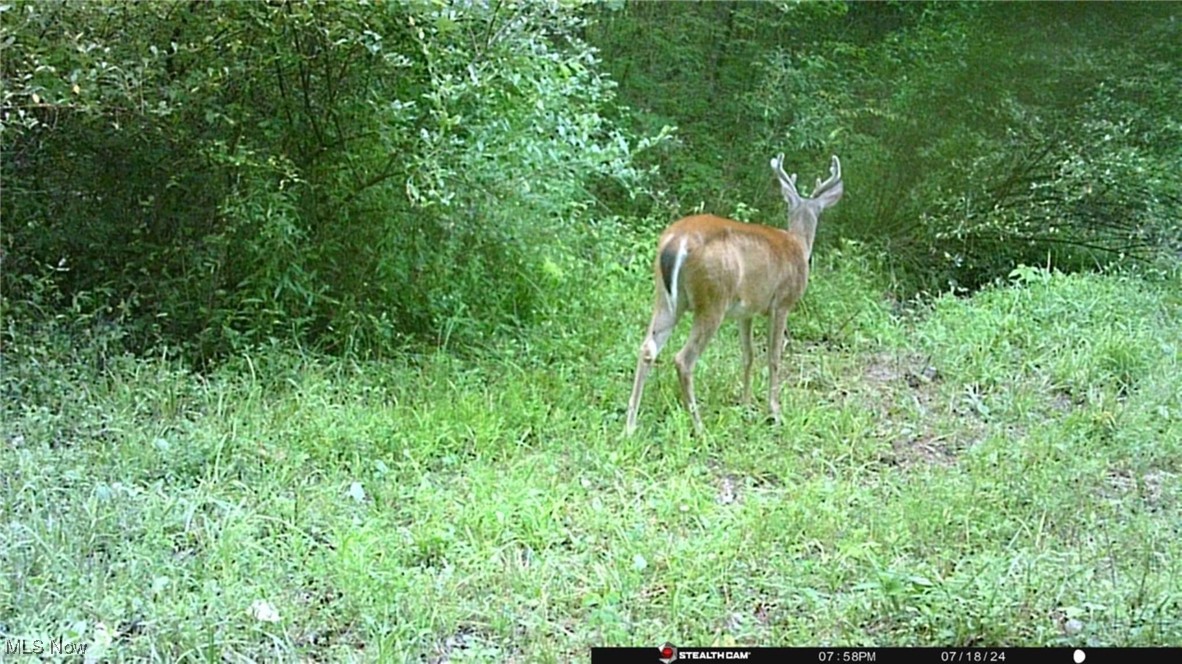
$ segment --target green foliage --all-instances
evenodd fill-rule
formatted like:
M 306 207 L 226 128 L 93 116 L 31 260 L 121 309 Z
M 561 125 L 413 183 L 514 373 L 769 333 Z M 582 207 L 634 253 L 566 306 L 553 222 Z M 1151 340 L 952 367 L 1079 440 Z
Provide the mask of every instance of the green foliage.
M 965 3 L 803 3 L 787 14 L 771 3 L 636 3 L 607 15 L 591 39 L 616 55 L 606 63 L 621 85 L 621 101 L 635 108 L 638 128 L 678 125 L 678 142 L 659 155 L 671 204 L 678 213 L 701 206 L 722 211 L 738 200 L 771 210 L 775 195 L 766 166 L 768 156 L 783 151 L 807 184 L 832 152 L 844 158 L 847 197 L 818 230 L 822 253 L 831 235 L 853 237 L 876 245 L 890 255 L 893 266 L 909 274 L 910 288 L 978 287 L 1022 264 L 1047 261 L 1072 271 L 1130 259 L 1178 258 L 1182 204 L 1176 172 L 1182 138 L 1173 110 L 1182 104 L 1178 23 L 1167 5 L 1042 5 L 994 6 Z
M 1181 161 L 1179 126 L 1170 111 L 1182 102 L 1173 63 L 1182 56 L 1176 45 L 1176 27 L 1170 22 L 1155 22 L 1149 31 L 1127 40 L 1123 31 L 1138 15 L 1116 16 L 1101 10 L 1074 23 L 1081 35 L 1061 47 L 1044 44 L 1011 67 L 1013 80 L 999 94 L 997 127 L 1006 133 L 982 132 L 963 161 L 961 193 L 935 202 L 921 224 L 931 233 L 932 253 L 947 252 L 963 281 L 976 285 L 1004 273 L 1016 263 L 1052 260 L 1065 269 L 1084 269 L 1132 258 L 1145 259 L 1160 255 L 1176 257 L 1182 232 L 1177 220 L 1182 212 L 1182 186 L 1170 165 Z M 1017 30 L 1009 39 L 1035 42 L 1035 35 Z
M 361 353 L 396 350 L 404 338 L 440 341 L 459 335 L 466 345 L 526 322 L 553 304 L 541 274 L 546 266 L 580 254 L 597 215 L 596 182 L 635 193 L 643 175 L 631 165 L 631 154 L 651 144 L 620 131 L 600 113 L 613 94 L 592 50 L 577 37 L 583 25 L 575 8 L 554 4 L 448 6 L 443 4 L 235 3 L 217 8 L 199 3 L 159 5 L 21 3 L 6 7 L 4 108 L 6 268 L 16 274 L 42 275 L 44 265 L 61 265 L 53 278 L 66 295 L 101 290 L 133 313 L 132 335 L 139 350 L 161 341 L 183 345 L 195 359 L 217 358 L 234 349 L 278 339 Z M 5 297 L 27 298 L 18 279 Z
M 677 127 L 676 137 L 665 150 L 653 152 L 643 158 L 659 166 L 673 213 L 682 213 L 699 206 L 722 210 L 738 201 L 761 204 L 766 201 L 751 192 L 771 193 L 767 173 L 767 143 L 753 143 L 751 130 L 762 113 L 746 94 L 764 78 L 751 75 L 767 51 L 838 19 L 848 11 L 845 3 L 656 3 L 632 2 L 619 9 L 604 5 L 599 21 L 589 27 L 588 39 L 607 54 L 603 65 L 621 85 L 621 103 L 631 110 L 622 117 L 635 124 L 639 133 L 652 134 L 664 127 Z M 772 150 L 783 151 L 788 146 L 779 140 L 771 140 Z M 829 155 L 822 154 L 817 162 L 822 170 Z M 776 135 L 782 139 L 783 127 L 777 127 Z M 795 129 L 789 133 L 797 141 Z
M 88 298 L 118 314 L 131 349 L 178 346 L 194 361 L 223 359 L 249 347 L 285 343 L 361 356 L 402 352 L 423 342 L 459 350 L 487 346 L 524 329 L 576 324 L 588 274 L 646 279 L 632 261 L 648 254 L 648 237 L 673 217 L 704 208 L 774 225 L 783 213 L 766 161 L 781 150 L 805 183 L 822 174 L 830 153 L 842 155 L 848 196 L 819 228 L 819 254 L 853 238 L 880 253 L 899 289 L 978 288 L 1025 262 L 1072 270 L 1137 259 L 1176 263 L 1182 231 L 1179 136 L 1178 26 L 1168 4 L 991 5 L 934 3 L 331 3 L 48 3 L 23 0 L 3 6 L 0 120 L 5 307 L 14 315 L 28 310 L 46 279 L 67 299 Z

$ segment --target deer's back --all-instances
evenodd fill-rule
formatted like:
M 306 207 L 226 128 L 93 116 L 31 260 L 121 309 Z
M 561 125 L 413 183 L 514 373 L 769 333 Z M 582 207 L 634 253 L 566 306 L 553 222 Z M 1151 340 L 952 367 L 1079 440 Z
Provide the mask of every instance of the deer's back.
M 659 243 L 661 250 L 667 247 L 679 252 L 684 243 L 686 253 L 681 274 L 681 287 L 688 296 L 685 306 L 695 312 L 707 307 L 720 307 L 728 318 L 744 318 L 766 313 L 772 305 L 793 304 L 802 296 L 807 283 L 808 269 L 803 242 L 785 230 L 753 223 L 745 223 L 710 215 L 698 215 L 681 219 L 666 230 Z

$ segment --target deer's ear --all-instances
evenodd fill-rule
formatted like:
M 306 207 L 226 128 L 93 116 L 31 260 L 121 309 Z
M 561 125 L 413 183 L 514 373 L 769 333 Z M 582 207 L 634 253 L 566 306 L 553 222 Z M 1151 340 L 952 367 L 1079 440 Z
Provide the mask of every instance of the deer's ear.
M 842 198 L 844 191 L 844 187 L 842 181 L 838 181 L 813 199 L 822 207 L 822 209 L 828 208 L 836 204 Z

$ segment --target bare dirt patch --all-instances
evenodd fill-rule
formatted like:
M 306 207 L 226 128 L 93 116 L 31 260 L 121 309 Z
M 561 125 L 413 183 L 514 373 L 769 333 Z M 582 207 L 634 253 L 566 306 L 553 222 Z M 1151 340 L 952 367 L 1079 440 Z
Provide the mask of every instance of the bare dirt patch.
M 1105 498 L 1115 501 L 1124 500 L 1131 496 L 1137 496 L 1149 510 L 1158 510 L 1167 507 L 1173 496 L 1172 489 L 1176 476 L 1163 470 L 1152 470 L 1140 476 L 1128 469 L 1111 469 L 1107 474 L 1105 484 L 1102 491 Z
M 946 421 L 940 413 L 942 375 L 929 356 L 911 352 L 879 352 L 866 358 L 861 380 L 852 396 L 874 412 L 880 422 L 874 436 L 890 441 L 890 450 L 883 453 L 883 463 L 905 467 L 932 464 L 947 466 L 954 464 L 959 453 L 980 442 L 986 436 L 986 428 L 971 409 L 955 408 L 947 409 L 951 418 Z
M 1050 403 L 1053 410 L 1060 412 L 1069 412 L 1078 406 L 1080 401 L 1064 391 L 1060 390 L 1055 390 L 1050 399 Z
M 782 480 L 774 474 L 760 471 L 748 472 L 729 472 L 711 461 L 711 470 L 715 476 L 714 481 L 716 487 L 715 500 L 722 505 L 728 505 L 742 502 L 747 494 L 754 492 L 777 491 L 782 487 Z
M 724 475 L 718 481 L 718 490 L 716 498 L 717 502 L 723 505 L 727 505 L 736 502 L 738 498 L 738 492 L 736 486 L 736 479 L 731 475 Z
M 948 446 L 946 437 L 932 435 L 926 432 L 922 434 L 905 438 L 897 438 L 891 442 L 893 452 L 896 460 L 903 466 L 913 465 L 919 462 L 949 466 L 955 462 L 956 453 Z
M 919 389 L 932 384 L 940 380 L 939 372 L 930 362 L 930 357 L 911 352 L 881 352 L 870 355 L 863 373 L 864 380 L 874 386 L 882 386 L 904 380 L 911 389 Z
M 341 624 L 333 623 L 333 610 L 340 596 L 335 590 L 328 588 L 309 587 L 301 590 L 295 595 L 295 604 L 307 607 L 310 616 L 315 616 L 313 620 L 301 626 L 293 637 L 293 641 L 303 652 L 308 661 L 332 661 L 337 657 L 332 654 L 340 647 L 359 652 L 364 650 L 365 646 L 364 640 L 351 621 Z
M 512 648 L 506 648 L 481 630 L 471 625 L 461 625 L 455 632 L 448 635 L 437 642 L 433 653 L 424 659 L 429 664 L 448 664 L 455 659 L 469 661 L 474 658 L 480 660 L 492 660 L 506 662 L 517 662 L 522 661 L 521 653 Z

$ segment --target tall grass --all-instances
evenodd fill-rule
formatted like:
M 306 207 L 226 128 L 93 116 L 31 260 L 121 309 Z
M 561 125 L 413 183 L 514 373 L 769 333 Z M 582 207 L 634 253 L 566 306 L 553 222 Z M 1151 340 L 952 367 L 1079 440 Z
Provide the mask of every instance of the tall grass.
M 75 333 L 14 336 L 4 352 L 0 477 L 0 635 L 4 640 L 64 638 L 114 661 L 570 661 L 593 645 L 679 643 L 923 645 L 1181 645 L 1179 483 L 1182 436 L 1180 284 L 1122 276 L 1062 275 L 1033 270 L 970 298 L 942 297 L 906 317 L 891 306 L 870 262 L 853 244 L 819 257 L 810 292 L 790 323 L 782 428 L 738 404 L 738 342 L 729 325 L 703 357 L 698 381 L 708 435 L 696 438 L 678 400 L 668 353 L 652 375 L 636 438 L 621 439 L 623 411 L 650 298 L 644 264 L 630 266 L 569 303 L 569 315 L 482 357 L 461 359 L 443 352 L 397 362 L 363 363 L 278 351 L 260 352 L 200 376 L 171 361 L 97 353 Z

